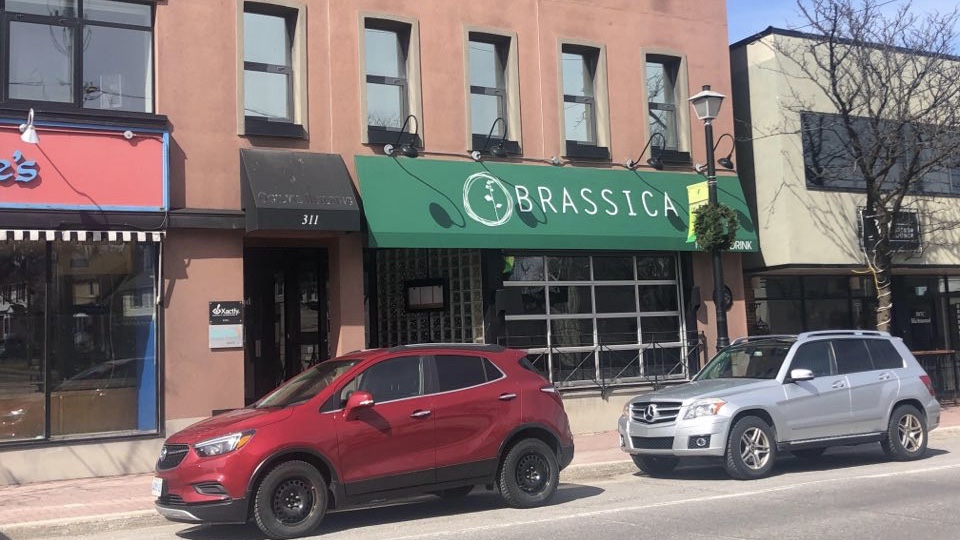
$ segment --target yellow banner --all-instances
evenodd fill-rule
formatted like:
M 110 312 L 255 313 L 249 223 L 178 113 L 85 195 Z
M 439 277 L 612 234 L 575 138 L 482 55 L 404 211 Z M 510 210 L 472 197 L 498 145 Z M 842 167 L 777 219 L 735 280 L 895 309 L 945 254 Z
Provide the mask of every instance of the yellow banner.
M 705 181 L 687 186 L 688 196 L 689 218 L 689 225 L 688 236 L 686 242 L 691 243 L 696 242 L 695 229 L 695 212 L 697 208 L 708 203 L 709 194 L 708 187 L 708 182 Z

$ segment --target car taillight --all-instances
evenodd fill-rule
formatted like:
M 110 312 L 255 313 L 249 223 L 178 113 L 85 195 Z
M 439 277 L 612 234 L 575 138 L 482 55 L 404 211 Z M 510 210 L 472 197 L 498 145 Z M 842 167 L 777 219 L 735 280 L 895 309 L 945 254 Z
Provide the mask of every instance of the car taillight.
M 931 396 L 932 397 L 936 397 L 935 390 L 932 384 L 931 378 L 927 375 L 921 375 L 920 378 L 923 383 L 926 387 Z

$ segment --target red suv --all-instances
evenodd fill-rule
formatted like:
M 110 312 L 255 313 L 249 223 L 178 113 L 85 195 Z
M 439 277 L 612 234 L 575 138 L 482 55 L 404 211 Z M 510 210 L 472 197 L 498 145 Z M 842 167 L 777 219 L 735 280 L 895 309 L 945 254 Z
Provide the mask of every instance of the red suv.
M 204 420 L 168 438 L 161 451 L 152 488 L 158 512 L 170 520 L 197 523 L 244 523 L 253 519 L 269 538 L 291 538 L 308 534 L 320 524 L 327 510 L 378 499 L 429 493 L 445 497 L 463 497 L 476 485 L 495 486 L 510 506 L 523 508 L 544 505 L 556 492 L 559 473 L 573 458 L 574 446 L 566 414 L 556 388 L 540 375 L 521 351 L 490 345 L 406 345 L 401 347 L 355 352 L 321 363 L 301 373 L 253 405 Z

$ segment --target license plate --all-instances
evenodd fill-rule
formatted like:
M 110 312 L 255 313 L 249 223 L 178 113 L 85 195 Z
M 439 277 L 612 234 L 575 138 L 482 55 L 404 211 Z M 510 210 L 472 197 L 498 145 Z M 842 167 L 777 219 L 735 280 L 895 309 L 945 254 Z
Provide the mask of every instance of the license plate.
M 159 498 L 162 495 L 164 479 L 160 478 L 153 478 L 151 486 L 151 494 L 155 497 Z

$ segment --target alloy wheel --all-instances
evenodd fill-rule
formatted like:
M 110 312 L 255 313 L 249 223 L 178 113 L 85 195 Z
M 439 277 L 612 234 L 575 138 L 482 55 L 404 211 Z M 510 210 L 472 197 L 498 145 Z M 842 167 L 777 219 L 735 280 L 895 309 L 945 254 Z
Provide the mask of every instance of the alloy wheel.
M 898 424 L 898 430 L 901 446 L 907 451 L 912 453 L 920 450 L 924 441 L 924 435 L 920 419 L 911 414 L 905 414 L 900 420 Z
M 766 465 L 770 458 L 770 442 L 763 430 L 757 427 L 751 427 L 743 433 L 740 442 L 740 453 L 743 463 L 752 470 L 760 470 Z

